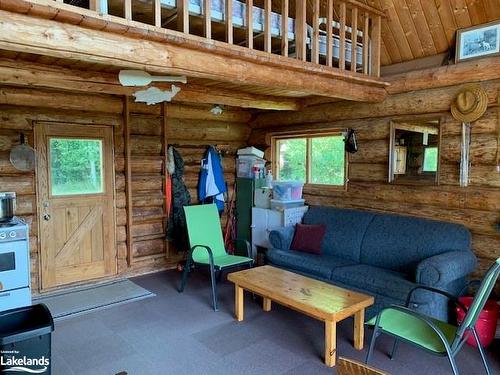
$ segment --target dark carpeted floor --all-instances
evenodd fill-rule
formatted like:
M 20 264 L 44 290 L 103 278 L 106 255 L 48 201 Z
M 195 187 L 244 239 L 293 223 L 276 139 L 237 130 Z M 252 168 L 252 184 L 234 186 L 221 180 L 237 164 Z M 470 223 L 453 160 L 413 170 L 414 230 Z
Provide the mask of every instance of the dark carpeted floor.
M 245 294 L 245 318 L 243 322 L 236 322 L 233 317 L 234 291 L 232 284 L 223 280 L 219 285 L 220 312 L 214 312 L 210 305 L 209 282 L 207 275 L 201 272 L 192 275 L 184 293 L 180 294 L 175 290 L 180 275 L 175 270 L 136 278 L 132 281 L 157 294 L 155 297 L 119 306 L 57 323 L 53 338 L 53 374 L 68 375 L 74 374 L 111 375 L 124 371 L 131 375 L 168 374 L 260 375 L 283 374 L 335 374 L 335 370 L 325 367 L 322 361 L 324 338 L 323 323 L 275 304 L 271 312 L 265 313 L 249 294 Z M 376 347 L 372 365 L 393 374 L 430 374 L 452 374 L 447 359 L 428 354 L 401 343 L 398 356 L 391 362 L 386 355 L 392 345 L 392 340 L 381 336 Z M 340 323 L 337 330 L 338 355 L 363 361 L 372 333 L 367 329 L 365 340 L 365 351 L 356 351 L 352 345 L 352 319 Z M 461 374 L 484 374 L 477 349 L 466 346 L 457 359 Z M 495 342 L 488 352 L 493 374 L 500 374 L 500 342 Z

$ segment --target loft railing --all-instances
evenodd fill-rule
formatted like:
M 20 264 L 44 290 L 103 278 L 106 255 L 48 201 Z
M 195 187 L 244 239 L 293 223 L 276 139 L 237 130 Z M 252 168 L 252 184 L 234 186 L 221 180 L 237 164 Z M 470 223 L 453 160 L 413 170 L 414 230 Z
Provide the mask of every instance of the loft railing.
M 312 7 L 308 8 L 308 0 L 66 0 L 64 2 L 93 10 L 99 13 L 112 15 L 161 27 L 225 42 L 263 51 L 267 53 L 291 57 L 301 60 L 375 77 L 380 77 L 380 56 L 382 12 L 356 0 L 311 0 Z

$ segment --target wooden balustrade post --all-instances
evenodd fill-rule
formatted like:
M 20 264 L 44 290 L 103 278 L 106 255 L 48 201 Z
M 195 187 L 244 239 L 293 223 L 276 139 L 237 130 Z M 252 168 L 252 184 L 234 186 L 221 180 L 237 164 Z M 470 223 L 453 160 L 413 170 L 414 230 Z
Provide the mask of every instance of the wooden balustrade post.
M 326 54 L 327 66 L 331 67 L 333 63 L 333 0 L 328 0 L 327 3 L 327 25 L 326 30 L 327 34 L 326 41 L 327 44 L 326 49 Z
M 319 0 L 314 0 L 313 5 L 312 19 L 313 27 L 312 43 L 311 54 L 311 61 L 315 63 L 319 63 L 319 22 L 320 4 Z
M 211 0 L 203 0 L 204 18 L 204 32 L 205 36 L 207 39 L 211 39 Z
M 373 18 L 371 45 L 371 75 L 376 77 L 380 77 L 380 66 L 381 44 L 381 16 L 377 16 Z
M 284 56 L 288 56 L 288 50 L 289 46 L 288 41 L 288 24 L 289 4 L 289 0 L 282 0 L 281 23 L 281 30 L 282 36 L 281 34 L 282 39 L 281 40 L 281 54 Z
M 178 30 L 184 33 L 189 34 L 189 0 L 177 0 L 177 22 Z
M 246 0 L 246 19 L 247 31 L 246 29 L 247 35 L 246 37 L 247 41 L 247 47 L 251 49 L 253 49 L 253 0 Z
M 161 4 L 160 0 L 153 0 L 153 9 L 154 25 L 157 27 L 161 27 L 162 20 L 161 19 Z
M 296 0 L 296 12 L 295 29 L 296 51 L 296 58 L 300 60 L 306 60 L 306 34 L 307 30 L 306 17 L 306 0 Z
M 353 7 L 352 9 L 351 32 L 351 71 L 356 72 L 357 64 L 357 44 L 358 22 L 358 11 L 357 7 Z
M 232 6 L 232 1 L 234 0 L 225 0 L 225 14 L 226 36 L 226 42 L 230 44 L 233 44 L 233 28 L 232 11 L 233 7 Z
M 362 65 L 363 63 L 363 73 L 365 74 L 369 74 L 370 70 L 369 63 L 369 55 L 370 35 L 369 28 L 370 22 L 369 13 L 365 11 L 364 16 L 363 36 L 362 40 L 363 48 L 362 52 L 363 56 Z
M 132 0 L 124 0 L 124 18 L 128 20 L 132 20 Z
M 272 0 L 264 0 L 264 13 L 265 17 L 264 28 L 264 48 L 265 52 L 271 53 L 272 51 L 272 47 L 271 42 L 272 44 L 271 31 L 271 16 Z
M 341 2 L 340 7 L 340 19 L 339 42 L 339 67 L 341 70 L 345 70 L 345 60 L 346 40 L 345 36 L 346 22 L 346 4 L 345 2 Z

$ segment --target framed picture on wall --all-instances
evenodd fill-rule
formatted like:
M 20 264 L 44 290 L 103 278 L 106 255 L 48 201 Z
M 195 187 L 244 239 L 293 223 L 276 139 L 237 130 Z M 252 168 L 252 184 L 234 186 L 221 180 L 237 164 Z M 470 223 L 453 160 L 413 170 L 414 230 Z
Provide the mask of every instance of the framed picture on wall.
M 500 24 L 499 20 L 494 22 L 480 25 L 457 31 L 456 56 L 456 62 L 485 56 L 498 55 L 500 54 Z

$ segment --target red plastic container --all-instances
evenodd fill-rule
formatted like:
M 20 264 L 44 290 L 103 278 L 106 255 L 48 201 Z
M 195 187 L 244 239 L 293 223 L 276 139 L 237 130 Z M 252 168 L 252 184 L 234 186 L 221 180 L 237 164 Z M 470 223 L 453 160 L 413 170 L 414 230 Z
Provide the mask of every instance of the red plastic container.
M 495 336 L 499 306 L 495 300 L 488 300 L 480 314 L 475 326 L 481 345 L 485 348 L 490 345 Z M 472 303 L 474 297 L 459 297 L 459 301 L 468 309 Z M 456 308 L 457 316 L 457 320 L 459 324 L 462 322 L 466 314 L 458 305 Z M 466 343 L 477 348 L 477 345 L 473 335 L 471 334 Z

